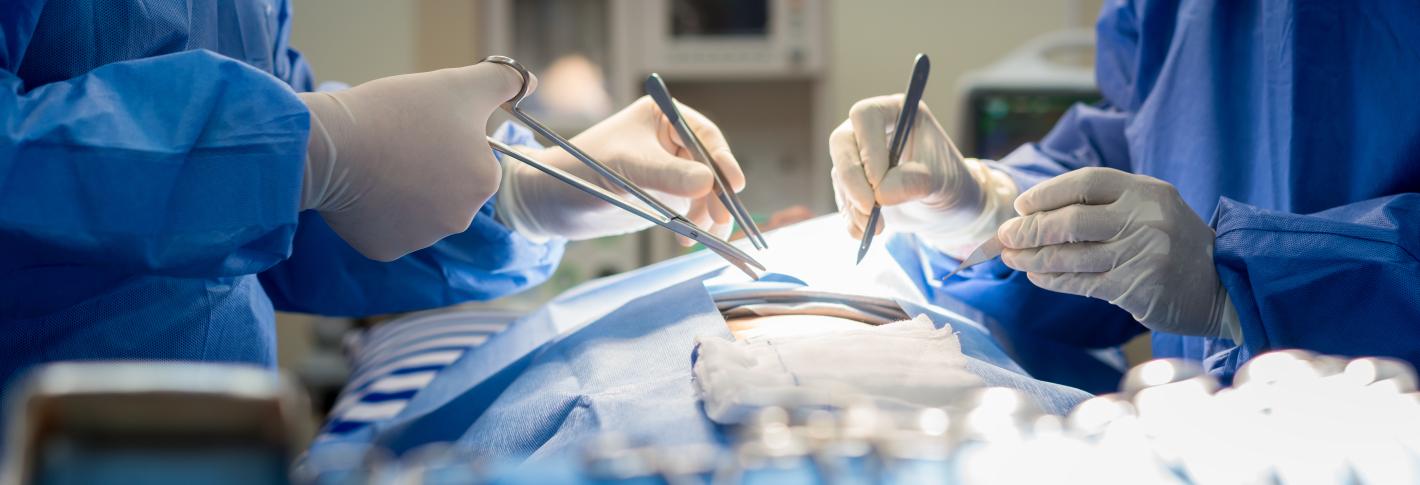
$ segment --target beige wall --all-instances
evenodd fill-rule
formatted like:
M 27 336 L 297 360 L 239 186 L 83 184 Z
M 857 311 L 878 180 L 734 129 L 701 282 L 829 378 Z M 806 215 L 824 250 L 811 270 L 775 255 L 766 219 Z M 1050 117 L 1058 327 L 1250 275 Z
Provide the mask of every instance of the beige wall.
M 1092 26 L 1102 0 L 889 0 L 883 1 L 831 0 L 830 19 L 830 53 L 828 69 L 828 109 L 841 121 L 856 100 L 866 97 L 900 92 L 904 89 L 913 54 L 924 52 L 932 59 L 931 77 L 924 98 L 942 123 L 952 132 L 955 118 L 946 114 L 955 112 L 954 86 L 962 74 L 988 65 L 1027 40 L 1043 33 L 1066 28 Z
M 297 0 L 292 2 L 293 10 L 291 41 L 293 46 L 302 51 L 314 69 L 318 80 L 323 81 L 335 80 L 355 84 L 384 76 L 412 72 L 415 66 L 417 18 L 416 0 Z
M 964 73 L 987 65 L 1031 37 L 1056 29 L 1091 26 L 1101 0 L 822 0 L 828 2 L 829 18 L 828 38 L 827 105 L 830 112 L 844 116 L 853 102 L 864 97 L 901 91 L 912 54 L 926 51 L 933 59 L 932 81 L 925 96 L 936 113 L 954 112 L 953 91 L 957 79 Z M 476 0 L 295 0 L 292 44 L 305 53 L 320 81 L 335 80 L 355 84 L 379 77 L 476 62 Z
M 338 81 L 355 84 L 380 77 L 469 64 L 477 60 L 474 56 L 476 40 L 474 11 L 477 0 L 295 0 L 293 6 L 292 45 L 303 52 L 313 68 L 319 81 Z

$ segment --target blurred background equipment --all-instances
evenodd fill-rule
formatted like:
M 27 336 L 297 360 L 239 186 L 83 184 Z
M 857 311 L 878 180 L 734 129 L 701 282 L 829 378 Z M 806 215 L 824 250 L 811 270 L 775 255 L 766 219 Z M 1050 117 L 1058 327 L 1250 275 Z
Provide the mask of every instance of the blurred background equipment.
M 7 433 L 0 483 L 81 484 L 175 484 L 198 483 L 226 484 L 285 483 L 294 457 L 303 451 L 314 429 L 305 395 L 292 381 L 267 369 L 234 365 L 161 362 L 55 363 L 33 370 L 21 386 L 12 389 L 4 426 Z
M 986 68 L 969 73 L 959 80 L 959 131 L 952 136 L 965 155 L 978 158 L 997 160 L 1024 144 L 1037 141 L 1052 128 L 1058 119 L 1075 103 L 1095 103 L 1101 98 L 1094 79 L 1094 31 L 1079 29 L 1048 33 L 1033 39 Z

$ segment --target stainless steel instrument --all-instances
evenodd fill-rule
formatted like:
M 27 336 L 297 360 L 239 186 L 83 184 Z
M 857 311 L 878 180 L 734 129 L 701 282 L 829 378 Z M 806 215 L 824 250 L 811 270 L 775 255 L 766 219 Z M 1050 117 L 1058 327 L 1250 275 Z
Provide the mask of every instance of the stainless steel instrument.
M 522 110 L 520 105 L 527 95 L 531 75 L 519 62 L 504 56 L 490 56 L 481 61 L 503 64 L 513 68 L 520 74 L 523 83 L 518 93 L 502 105 L 503 109 L 531 129 L 565 150 L 618 188 L 635 198 L 640 203 L 630 201 L 599 186 L 552 166 L 543 164 L 492 138 L 488 140 L 493 149 L 520 161 L 603 201 L 650 221 L 659 226 L 703 245 L 754 279 L 760 278 L 757 271 L 766 271 L 765 267 L 750 256 L 727 242 L 698 227 L 609 167 L 596 160 Z
M 896 167 L 904 150 L 911 130 L 915 122 L 918 107 L 924 91 L 930 68 L 930 59 L 924 54 L 919 53 L 915 58 L 912 72 L 902 108 L 899 115 L 889 149 L 888 169 Z M 857 262 L 861 262 L 871 245 L 881 214 L 881 206 L 875 203 L 866 224 L 857 257 Z

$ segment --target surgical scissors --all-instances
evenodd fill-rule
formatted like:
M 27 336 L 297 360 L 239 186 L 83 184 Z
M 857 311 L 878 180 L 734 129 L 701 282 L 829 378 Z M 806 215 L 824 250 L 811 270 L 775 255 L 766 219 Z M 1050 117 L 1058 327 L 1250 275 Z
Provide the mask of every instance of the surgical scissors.
M 924 91 L 930 67 L 929 58 L 924 54 L 920 53 L 915 56 L 914 65 L 904 99 L 904 103 L 900 112 L 889 148 L 888 169 L 896 167 L 907 143 L 910 132 L 915 122 L 919 103 Z M 873 206 L 861 240 L 856 263 L 860 263 L 868 251 L 875 236 L 875 230 L 881 216 L 881 206 L 875 202 Z
M 725 241 L 701 229 L 609 167 L 596 160 L 538 121 L 521 110 L 521 103 L 527 97 L 531 74 L 520 63 L 506 56 L 490 56 L 480 61 L 506 65 L 517 71 L 522 78 L 522 86 L 516 95 L 502 105 L 503 110 L 509 113 L 531 129 L 565 150 L 615 186 L 631 195 L 647 206 L 650 210 L 594 184 L 553 166 L 543 164 L 492 138 L 487 139 L 493 149 L 520 161 L 586 193 L 691 240 L 698 242 L 756 280 L 760 277 L 754 269 L 766 271 L 765 267 L 747 254 Z
M 725 177 L 718 164 L 713 161 L 699 138 L 690 127 L 688 121 L 684 118 L 663 80 L 657 73 L 653 73 L 645 80 L 645 91 L 658 105 L 668 120 L 675 128 L 688 150 L 696 160 L 708 165 L 714 175 L 715 183 L 714 189 L 718 198 L 730 214 L 735 223 L 744 231 L 745 235 L 757 249 L 767 249 L 768 245 L 757 226 Z

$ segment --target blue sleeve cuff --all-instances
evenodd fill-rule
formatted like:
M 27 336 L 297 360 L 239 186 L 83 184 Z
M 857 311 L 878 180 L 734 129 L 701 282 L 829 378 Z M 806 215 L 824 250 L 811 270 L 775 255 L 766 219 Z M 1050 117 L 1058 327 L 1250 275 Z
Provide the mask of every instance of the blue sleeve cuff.
M 1237 310 L 1245 348 L 1252 354 L 1280 348 L 1303 348 L 1324 353 L 1344 355 L 1388 355 L 1420 362 L 1420 328 L 1413 323 L 1420 320 L 1420 258 L 1420 224 L 1414 214 L 1420 214 L 1420 194 L 1405 194 L 1359 202 L 1307 216 L 1267 210 L 1225 198 L 1219 202 L 1212 221 L 1217 234 L 1214 257 L 1218 273 Z
M 428 309 L 477 300 L 487 300 L 524 290 L 547 280 L 556 269 L 563 253 L 565 241 L 532 242 L 496 220 L 494 216 L 497 199 L 496 195 L 482 206 L 467 230 L 450 236 L 431 246 L 389 263 L 383 263 L 364 258 L 336 235 L 314 211 L 303 212 L 292 258 L 261 274 L 261 280 L 278 309 L 335 316 L 360 316 Z M 495 132 L 495 137 L 509 144 L 537 146 L 530 130 L 506 123 Z

